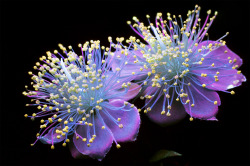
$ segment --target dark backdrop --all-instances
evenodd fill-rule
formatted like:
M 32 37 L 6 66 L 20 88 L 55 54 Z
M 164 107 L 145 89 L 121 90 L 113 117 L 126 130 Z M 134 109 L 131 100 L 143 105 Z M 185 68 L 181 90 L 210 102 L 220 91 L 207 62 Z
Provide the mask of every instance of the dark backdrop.
M 250 8 L 248 1 L 168 1 L 151 1 L 33 1 L 1 1 L 1 38 L 1 71 L 1 99 L 0 110 L 1 115 L 0 142 L 1 146 L 0 165 L 132 165 L 149 165 L 148 159 L 158 150 L 163 149 L 175 150 L 184 156 L 165 160 L 163 165 L 250 165 L 249 158 L 250 141 L 249 134 L 249 115 L 250 107 L 249 86 L 248 82 L 235 89 L 236 94 L 232 96 L 228 94 L 220 93 L 222 104 L 219 108 L 218 122 L 196 120 L 189 122 L 188 118 L 176 125 L 163 128 L 151 122 L 146 116 L 142 114 L 142 123 L 137 141 L 133 143 L 123 143 L 121 149 L 112 148 L 104 160 L 100 162 L 91 159 L 87 160 L 77 160 L 72 158 L 68 148 L 64 148 L 59 145 L 52 151 L 49 146 L 38 142 L 34 147 L 30 147 L 39 128 L 39 122 L 23 118 L 23 114 L 33 112 L 35 108 L 28 108 L 24 105 L 30 101 L 21 94 L 25 90 L 24 85 L 30 84 L 30 78 L 28 74 L 39 57 L 49 50 L 58 49 L 57 44 L 71 45 L 76 47 L 79 42 L 83 43 L 88 40 L 101 40 L 101 43 L 107 45 L 107 36 L 115 37 L 120 36 L 128 37 L 135 34 L 125 22 L 135 15 L 146 23 L 145 15 L 150 13 L 152 20 L 157 12 L 181 14 L 185 17 L 188 10 L 192 10 L 197 2 L 201 7 L 201 15 L 204 21 L 208 8 L 219 13 L 209 32 L 211 39 L 215 40 L 222 36 L 229 30 L 230 34 L 226 39 L 228 47 L 243 58 L 244 63 L 241 69 L 248 79 L 250 62 L 249 53 L 249 12 Z M 139 107 L 143 103 L 136 103 Z

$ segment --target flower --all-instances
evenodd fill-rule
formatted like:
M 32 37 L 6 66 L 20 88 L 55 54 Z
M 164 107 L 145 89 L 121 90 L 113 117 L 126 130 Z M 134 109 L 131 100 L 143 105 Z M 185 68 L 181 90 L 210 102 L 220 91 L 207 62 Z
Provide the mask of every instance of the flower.
M 33 98 L 34 104 L 27 104 L 27 106 L 35 106 L 42 111 L 29 116 L 25 113 L 25 117 L 33 119 L 43 117 L 49 117 L 41 120 L 40 131 L 37 135 L 37 139 L 33 145 L 39 140 L 46 144 L 51 144 L 51 149 L 55 148 L 54 144 L 61 142 L 64 147 L 70 141 L 70 147 L 73 157 L 79 157 L 83 154 L 99 160 L 102 160 L 110 149 L 114 141 L 117 148 L 121 148 L 118 142 L 133 141 L 136 139 L 139 130 L 140 122 L 140 117 L 137 108 L 132 104 L 126 101 L 136 96 L 140 89 L 139 85 L 129 82 L 131 78 L 119 79 L 119 76 L 122 70 L 122 64 L 113 71 L 111 69 L 112 58 L 115 54 L 110 51 L 110 48 L 100 47 L 99 41 L 93 41 L 83 44 L 79 44 L 82 53 L 81 57 L 76 54 L 71 46 L 69 46 L 69 51 L 61 44 L 59 44 L 60 49 L 64 52 L 64 55 L 55 50 L 54 53 L 47 52 L 47 57 L 43 56 L 39 59 L 45 64 L 36 63 L 35 69 L 39 71 L 37 75 L 29 72 L 33 81 L 32 84 L 35 90 L 24 91 L 23 95 Z
M 221 104 L 220 99 L 216 91 L 221 91 L 233 94 L 236 92 L 228 90 L 241 85 L 246 79 L 238 68 L 242 65 L 242 59 L 228 48 L 225 44 L 226 42 L 222 40 L 228 33 L 216 41 L 212 41 L 208 39 L 203 41 L 204 37 L 209 36 L 207 32 L 216 16 L 217 12 L 211 17 L 211 9 L 207 13 L 207 17 L 203 25 L 199 17 L 200 11 L 200 7 L 196 5 L 194 10 L 188 12 L 187 18 L 184 22 L 179 14 L 179 21 L 175 15 L 167 14 L 167 20 L 163 20 L 162 13 L 158 13 L 155 20 L 155 25 L 149 21 L 150 15 L 147 16 L 150 26 L 146 26 L 135 17 L 132 18 L 136 23 L 132 25 L 130 21 L 127 22 L 136 33 L 145 40 L 142 42 L 132 36 L 126 41 L 130 47 L 124 47 L 121 43 L 117 50 L 118 55 L 112 66 L 117 66 L 125 56 L 119 53 L 125 50 L 130 58 L 124 70 L 127 73 L 122 73 L 124 77 L 133 74 L 137 76 L 133 79 L 142 87 L 142 92 L 139 95 L 141 99 L 146 99 L 144 108 L 144 112 L 147 113 L 151 120 L 162 125 L 170 124 L 182 119 L 186 116 L 187 112 L 190 116 L 190 122 L 195 118 L 210 120 L 216 120 L 215 117 L 218 111 L 218 106 Z

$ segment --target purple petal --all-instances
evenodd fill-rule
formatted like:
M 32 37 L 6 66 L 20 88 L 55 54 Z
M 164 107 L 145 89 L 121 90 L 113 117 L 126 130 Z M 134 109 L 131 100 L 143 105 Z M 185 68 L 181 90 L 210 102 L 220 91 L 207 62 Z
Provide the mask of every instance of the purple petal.
M 175 124 L 176 123 L 183 119 L 184 119 L 187 114 L 185 111 L 185 110 L 181 103 L 174 100 L 171 106 L 171 111 L 170 109 L 171 116 L 166 116 L 167 110 L 167 101 L 166 104 L 165 109 L 164 108 L 163 110 L 163 105 L 164 97 L 161 97 L 151 109 L 151 111 L 148 111 L 147 115 L 148 115 L 150 119 L 154 122 L 164 126 L 167 125 Z M 153 101 L 151 101 L 148 106 L 149 106 L 150 108 L 153 103 Z M 166 113 L 162 115 L 161 112 L 164 110 Z M 146 103 L 150 100 L 146 99 Z
M 215 117 L 213 117 L 206 120 L 213 121 L 217 121 L 219 120 Z
M 146 88 L 142 93 L 142 95 L 151 95 L 155 93 L 158 89 L 157 87 L 153 87 L 150 85 L 146 87 Z
M 220 105 L 221 104 L 219 94 L 218 96 L 217 92 L 204 88 L 192 82 L 191 81 L 191 86 L 186 86 L 184 90 L 185 90 L 188 95 L 188 97 L 181 98 L 185 103 L 188 98 L 191 101 L 187 104 L 184 104 L 185 109 L 188 114 L 192 117 L 202 119 L 209 119 L 215 117 L 218 111 L 218 105 Z M 217 104 L 214 104 L 214 101 L 217 101 Z M 194 103 L 194 107 L 193 107 L 190 105 Z M 193 100 L 192 98 L 193 95 Z M 188 89 L 189 87 L 189 91 Z M 191 94 L 190 92 L 191 90 Z
M 76 132 L 78 134 L 83 138 L 87 138 L 87 140 L 85 143 L 81 138 L 77 139 L 76 138 L 76 133 L 73 137 L 73 141 L 75 146 L 75 148 L 71 148 L 71 152 L 73 157 L 75 158 L 79 157 L 79 152 L 84 155 L 86 155 L 92 158 L 99 159 L 97 160 L 102 160 L 108 152 L 112 146 L 113 138 L 108 129 L 102 129 L 103 124 L 103 120 L 99 117 L 96 116 L 94 122 L 95 125 L 88 130 L 88 126 L 84 125 L 81 125 L 77 127 Z M 93 129 L 93 128 L 94 126 L 96 134 L 95 132 L 96 137 L 93 142 L 94 143 L 90 143 L 91 146 L 89 147 L 86 145 L 90 142 L 87 141 L 89 140 L 88 134 L 89 134 L 91 139 L 93 134 L 94 136 Z
M 117 99 L 126 100 L 126 101 L 134 98 L 139 92 L 141 88 L 138 84 L 134 83 L 130 83 L 132 84 L 130 85 L 128 90 L 126 94 L 124 95 L 119 96 L 118 94 L 118 96 L 113 98 L 113 99 Z M 121 94 L 126 91 L 124 90 L 126 89 L 122 88 L 120 89 L 116 89 L 111 91 L 106 95 L 112 95 L 121 93 L 119 94 Z
M 199 75 L 201 75 L 201 73 L 205 73 L 209 76 L 205 77 L 197 76 L 197 80 L 201 83 L 199 84 L 204 84 L 208 85 L 206 87 L 212 90 L 222 91 L 226 90 L 239 86 L 244 82 L 246 81 L 246 79 L 244 75 L 240 73 L 241 74 L 237 74 L 237 70 L 233 69 L 229 70 L 223 69 L 205 69 L 201 70 L 196 70 L 190 71 L 196 73 Z M 221 74 L 218 74 L 218 81 L 215 81 L 214 75 L 215 76 L 217 71 Z
M 221 46 L 216 49 L 205 56 L 204 55 L 204 60 L 201 66 L 197 68 L 195 67 L 191 68 L 191 72 L 201 75 L 203 73 L 207 74 L 209 76 L 205 77 L 199 77 L 198 75 L 198 80 L 202 85 L 203 83 L 207 84 L 207 88 L 214 90 L 220 90 L 222 91 L 236 87 L 241 85 L 242 82 L 246 81 L 245 75 L 241 74 L 237 74 L 237 70 L 232 68 L 237 64 L 239 68 L 242 64 L 242 59 L 228 48 L 227 46 Z M 198 49 L 209 44 L 213 44 L 213 46 L 216 42 L 218 44 L 220 42 L 212 41 L 204 41 L 198 45 Z M 219 81 L 216 82 L 214 76 L 216 75 L 216 71 L 220 73 L 218 76 Z M 232 59 L 232 63 L 230 63 L 228 58 L 229 56 L 231 61 Z M 207 50 L 202 54 L 205 54 L 209 51 Z M 214 67 L 210 66 L 214 63 Z M 233 61 L 236 60 L 236 62 Z M 227 51 L 226 53 L 224 52 Z
M 242 59 L 236 54 L 232 51 L 225 45 L 226 46 L 221 46 L 216 49 L 205 56 L 204 64 L 209 64 L 211 65 L 213 63 L 216 65 L 214 66 L 221 65 L 221 61 L 226 62 L 228 63 L 229 59 L 228 58 L 229 56 L 231 60 L 237 59 L 236 60 L 236 62 L 234 62 L 234 65 L 238 65 L 239 68 L 242 64 Z M 213 41 L 207 40 L 209 41 L 204 41 L 200 43 L 197 47 L 197 49 L 203 48 L 201 47 L 203 46 L 209 46 L 207 45 L 212 44 L 214 46 L 215 43 L 219 44 L 219 42 Z M 208 61 L 206 61 L 206 57 L 207 58 L 211 59 Z M 226 54 L 225 52 L 226 50 Z
M 124 54 L 121 54 L 121 51 L 117 51 L 112 62 L 112 70 L 115 71 L 117 67 L 118 68 L 121 68 L 120 76 L 123 77 L 133 77 L 133 79 L 139 79 L 145 75 L 145 72 L 143 75 L 140 70 L 140 68 L 143 68 L 143 64 L 133 62 L 137 59 L 132 56 L 136 55 L 136 57 L 143 58 L 142 55 L 143 54 L 139 52 L 141 51 L 134 51 L 127 54 L 129 55 L 125 56 Z M 134 73 L 137 74 L 141 73 L 141 74 L 139 75 L 132 76 L 132 72 L 136 72 Z M 125 61 L 128 63 L 122 67 L 120 66 L 125 63 L 123 62 Z M 119 58 L 117 57 L 118 55 L 120 56 Z
M 57 134 L 56 131 L 56 129 L 60 129 L 60 130 L 62 129 L 61 126 L 57 127 L 58 128 L 53 127 L 51 128 L 48 133 L 38 139 L 43 143 L 46 144 L 52 144 L 53 141 L 53 145 L 55 143 L 58 143 L 64 140 L 65 138 L 65 136 L 61 136 L 62 135 L 61 134 Z M 59 140 L 57 137 L 58 135 L 62 137 L 59 138 Z
M 106 124 L 112 132 L 117 142 L 134 141 L 136 138 L 139 131 L 140 121 L 140 116 L 136 107 L 131 108 L 131 104 L 129 102 L 125 107 L 121 109 L 116 109 L 124 106 L 124 100 L 114 100 L 109 103 L 109 105 L 105 106 L 105 110 L 112 116 L 113 120 L 106 114 L 104 112 L 100 112 Z M 118 124 L 122 124 L 124 126 L 121 128 L 119 128 Z M 120 121 L 118 121 L 118 118 L 120 118 Z

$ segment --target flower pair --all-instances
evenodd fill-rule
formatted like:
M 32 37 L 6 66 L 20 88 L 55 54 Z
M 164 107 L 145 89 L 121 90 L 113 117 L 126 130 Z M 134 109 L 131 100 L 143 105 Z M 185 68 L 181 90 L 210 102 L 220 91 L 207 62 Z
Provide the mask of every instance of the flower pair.
M 209 120 L 216 120 L 220 99 L 216 91 L 221 91 L 234 94 L 234 91 L 227 91 L 242 84 L 246 79 L 237 68 L 241 67 L 242 61 L 236 54 L 229 50 L 222 39 L 229 33 L 215 41 L 203 40 L 208 34 L 208 30 L 216 16 L 217 12 L 211 17 L 210 9 L 203 25 L 199 17 L 200 7 L 196 6 L 194 10 L 188 12 L 188 17 L 184 22 L 180 15 L 178 21 L 175 15 L 167 14 L 167 20 L 163 20 L 162 14 L 158 13 L 155 20 L 155 25 L 149 21 L 148 15 L 149 26 L 146 26 L 135 17 L 133 19 L 136 23 L 132 25 L 128 20 L 131 27 L 144 41 L 131 37 L 127 40 L 128 46 L 122 44 L 124 38 L 117 38 L 116 44 L 109 37 L 110 47 L 100 46 L 100 41 L 91 41 L 79 46 L 82 54 L 78 56 L 70 45 L 67 50 L 63 45 L 59 44 L 62 54 L 55 49 L 54 53 L 49 52 L 40 58 L 43 64 L 37 63 L 34 69 L 38 70 L 37 74 L 29 73 L 32 77 L 34 90 L 28 90 L 22 93 L 31 98 L 36 104 L 27 104 L 27 106 L 36 106 L 42 111 L 24 116 L 33 119 L 40 117 L 49 117 L 41 120 L 40 131 L 37 136 L 35 143 L 39 140 L 47 144 L 51 144 L 51 148 L 54 149 L 54 144 L 61 142 L 64 147 L 69 142 L 72 155 L 76 157 L 86 155 L 100 160 L 104 158 L 114 141 L 117 148 L 121 148 L 119 142 L 134 141 L 139 131 L 140 119 L 139 113 L 142 109 L 153 121 L 162 125 L 170 124 L 182 119 L 189 113 L 191 122 L 194 118 Z M 134 98 L 145 99 L 145 105 L 140 109 L 127 101 Z

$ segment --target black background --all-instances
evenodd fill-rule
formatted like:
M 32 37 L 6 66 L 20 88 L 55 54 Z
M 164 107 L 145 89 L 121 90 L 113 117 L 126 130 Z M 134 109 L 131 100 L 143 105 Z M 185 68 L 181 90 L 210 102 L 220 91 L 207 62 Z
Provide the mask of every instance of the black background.
M 0 112 L 1 117 L 0 140 L 1 148 L 0 165 L 149 165 L 148 159 L 158 150 L 163 149 L 175 150 L 184 156 L 165 160 L 163 165 L 250 165 L 249 110 L 250 94 L 248 82 L 235 89 L 236 94 L 233 96 L 219 92 L 223 104 L 219 107 L 218 122 L 195 120 L 189 123 L 188 118 L 176 125 L 164 128 L 152 123 L 143 113 L 141 127 L 137 141 L 133 143 L 123 143 L 120 150 L 113 147 L 102 162 L 90 159 L 84 160 L 77 160 L 72 158 L 69 149 L 57 145 L 54 151 L 50 150 L 50 146 L 39 142 L 33 147 L 29 146 L 35 139 L 35 135 L 39 129 L 39 122 L 23 118 L 23 114 L 35 112 L 35 108 L 27 108 L 24 104 L 29 103 L 29 99 L 23 96 L 24 86 L 30 83 L 30 78 L 27 72 L 31 70 L 39 57 L 49 50 L 59 49 L 57 44 L 72 45 L 77 51 L 77 44 L 90 40 L 101 40 L 101 44 L 108 45 L 107 36 L 115 37 L 122 36 L 126 38 L 135 34 L 125 22 L 131 20 L 134 15 L 146 23 L 145 15 L 150 13 L 152 21 L 157 12 L 170 13 L 178 15 L 182 14 L 184 18 L 188 10 L 192 10 L 197 3 L 201 6 L 201 18 L 205 19 L 207 10 L 218 11 L 218 15 L 209 31 L 210 39 L 215 40 L 219 38 L 229 30 L 230 34 L 226 39 L 228 47 L 240 56 L 245 61 L 241 69 L 243 74 L 250 78 L 249 67 L 250 63 L 249 52 L 249 36 L 249 12 L 250 8 L 248 1 L 171 1 L 167 0 L 163 1 L 150 1 L 24 1 L 1 1 L 0 7 L 1 13 L 1 55 L 1 78 L 1 97 Z M 142 106 L 138 101 L 135 105 Z

